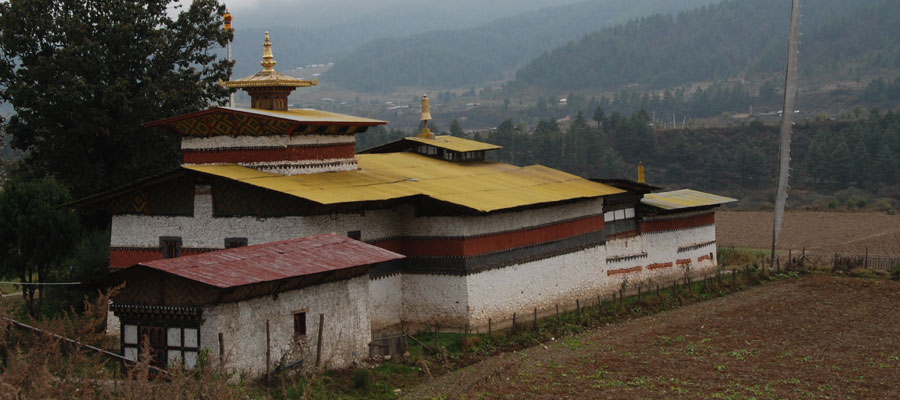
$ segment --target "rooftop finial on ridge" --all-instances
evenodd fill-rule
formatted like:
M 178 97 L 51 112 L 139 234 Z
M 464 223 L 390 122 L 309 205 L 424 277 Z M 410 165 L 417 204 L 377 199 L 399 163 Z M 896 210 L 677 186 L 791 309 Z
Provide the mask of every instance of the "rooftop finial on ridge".
M 264 48 L 262 57 L 263 59 L 260 63 L 263 68 L 263 71 L 273 71 L 273 69 L 276 64 L 273 53 L 271 49 L 272 44 L 269 37 L 269 33 L 267 30 L 265 33 L 265 41 L 263 44 Z

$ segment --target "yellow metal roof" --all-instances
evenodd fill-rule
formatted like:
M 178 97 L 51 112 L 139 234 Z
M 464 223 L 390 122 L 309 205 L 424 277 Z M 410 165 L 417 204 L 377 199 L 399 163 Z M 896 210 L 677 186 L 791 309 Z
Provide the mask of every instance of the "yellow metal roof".
M 647 194 L 640 200 L 644 204 L 667 210 L 671 210 L 707 206 L 719 205 L 737 201 L 736 199 L 716 195 L 687 189 L 673 191 Z
M 447 135 L 448 136 L 437 136 L 433 138 L 413 137 L 407 137 L 405 140 L 421 143 L 457 152 L 466 152 L 499 149 L 503 147 L 495 145 Z
M 288 176 L 263 172 L 232 164 L 222 165 L 202 165 L 184 166 L 188 169 L 222 177 L 306 199 L 322 204 L 333 204 L 385 200 L 421 195 L 483 212 L 487 212 L 529 205 L 622 193 L 623 190 L 539 165 L 520 167 L 493 162 L 452 163 L 413 153 L 390 153 L 386 154 L 357 154 L 360 170 Z
M 241 113 L 252 114 L 277 118 L 294 122 L 309 124 L 336 123 L 370 125 L 379 125 L 386 124 L 385 121 L 330 112 L 312 109 L 289 109 L 285 111 L 277 111 L 249 108 L 219 107 L 222 109 Z

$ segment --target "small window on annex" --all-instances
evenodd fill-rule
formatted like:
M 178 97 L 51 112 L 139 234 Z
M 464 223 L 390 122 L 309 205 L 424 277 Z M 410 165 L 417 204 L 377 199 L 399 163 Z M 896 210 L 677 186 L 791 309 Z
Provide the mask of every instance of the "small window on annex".
M 225 249 L 227 249 L 248 246 L 248 239 L 244 237 L 232 237 L 230 238 L 225 238 L 224 243 Z
M 180 256 L 182 245 L 182 241 L 181 237 L 171 236 L 164 236 L 160 238 L 160 246 L 162 254 L 162 259 L 176 258 Z
M 306 311 L 300 312 L 295 312 L 293 316 L 294 322 L 294 336 L 297 337 L 305 336 L 307 332 L 306 317 Z

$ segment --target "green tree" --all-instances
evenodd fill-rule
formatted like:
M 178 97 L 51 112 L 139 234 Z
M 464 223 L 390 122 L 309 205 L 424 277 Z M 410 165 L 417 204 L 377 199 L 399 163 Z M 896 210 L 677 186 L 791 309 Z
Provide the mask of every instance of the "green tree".
M 16 112 L 7 125 L 15 147 L 29 151 L 26 163 L 33 176 L 53 175 L 79 196 L 179 165 L 178 138 L 162 130 L 141 128 L 141 123 L 195 111 L 226 100 L 228 90 L 216 84 L 219 79 L 228 80 L 232 64 L 214 53 L 232 39 L 232 34 L 223 30 L 220 18 L 225 8 L 215 0 L 196 0 L 172 18 L 167 10 L 174 0 L 149 0 L 137 2 L 129 0 L 81 1 L 63 0 L 18 0 L 0 4 L 0 89 L 0 99 L 11 103 Z
M 449 129 L 450 134 L 453 136 L 459 137 L 463 136 L 464 133 L 458 120 L 454 119 L 451 123 Z
M 67 189 L 50 176 L 40 180 L 25 180 L 20 174 L 16 174 L 4 183 L 0 198 L 0 270 L 0 276 L 17 276 L 24 284 L 44 283 L 54 270 L 60 268 L 62 262 L 73 248 L 80 228 L 77 216 L 72 210 L 59 206 L 70 200 Z M 41 309 L 45 290 L 40 289 L 37 305 L 35 305 L 36 285 L 23 285 L 23 294 L 27 310 L 33 316 Z
M 831 175 L 835 178 L 838 183 L 845 185 L 849 184 L 853 177 L 853 156 L 847 144 L 844 140 L 839 140 L 839 142 L 834 149 L 832 153 L 832 164 Z
M 877 177 L 882 182 L 888 184 L 892 184 L 896 181 L 898 164 L 893 152 L 891 150 L 889 146 L 885 143 L 880 146 L 874 158 L 874 166 Z

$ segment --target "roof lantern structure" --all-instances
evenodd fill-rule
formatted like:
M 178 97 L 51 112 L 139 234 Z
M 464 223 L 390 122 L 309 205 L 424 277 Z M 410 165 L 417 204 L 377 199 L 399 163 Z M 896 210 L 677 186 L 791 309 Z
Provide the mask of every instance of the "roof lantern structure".
M 314 86 L 318 84 L 318 80 L 309 81 L 285 75 L 274 70 L 276 63 L 272 50 L 272 45 L 268 32 L 266 32 L 262 59 L 261 64 L 263 70 L 251 76 L 223 83 L 226 87 L 243 89 L 251 96 L 251 108 L 278 111 L 286 111 L 288 107 L 288 96 L 295 88 Z
M 422 132 L 417 136 L 421 138 L 432 139 L 436 136 L 428 129 L 428 122 L 432 119 L 430 111 L 430 103 L 426 93 L 424 94 L 421 100 L 421 120 L 423 123 L 423 127 Z

